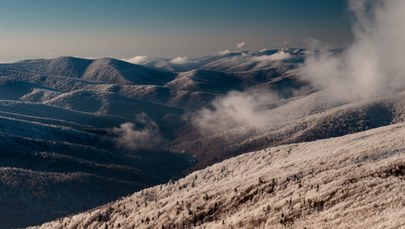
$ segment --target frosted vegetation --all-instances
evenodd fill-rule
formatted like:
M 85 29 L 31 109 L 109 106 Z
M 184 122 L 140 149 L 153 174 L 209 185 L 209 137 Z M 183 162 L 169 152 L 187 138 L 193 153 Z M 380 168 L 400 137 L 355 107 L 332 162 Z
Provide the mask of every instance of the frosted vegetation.
M 403 178 L 405 171 L 403 150 L 405 146 L 405 126 L 400 124 L 337 138 L 306 143 L 287 145 L 267 149 L 242 155 L 193 173 L 180 180 L 146 189 L 90 211 L 51 222 L 43 225 L 38 228 L 188 228 L 192 227 L 201 228 L 340 228 L 401 228 L 405 226 L 404 196 L 405 186 Z

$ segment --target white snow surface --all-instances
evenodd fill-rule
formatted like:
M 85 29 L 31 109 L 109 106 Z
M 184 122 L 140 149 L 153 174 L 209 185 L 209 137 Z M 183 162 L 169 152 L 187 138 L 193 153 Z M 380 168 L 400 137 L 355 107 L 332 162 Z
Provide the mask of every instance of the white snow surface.
M 280 146 L 246 154 L 227 160 L 191 174 L 180 180 L 146 189 L 112 203 L 92 210 L 44 224 L 35 228 L 167 228 L 224 228 L 405 228 L 405 153 L 405 124 L 397 124 L 341 137 L 312 142 Z

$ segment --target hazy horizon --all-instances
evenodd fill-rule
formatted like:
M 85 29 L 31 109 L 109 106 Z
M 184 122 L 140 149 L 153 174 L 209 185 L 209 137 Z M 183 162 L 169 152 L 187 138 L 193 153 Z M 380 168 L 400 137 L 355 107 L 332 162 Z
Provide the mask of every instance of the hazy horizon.
M 51 58 L 62 56 L 130 58 L 135 56 L 164 57 L 194 57 L 207 55 L 224 50 L 259 50 L 265 48 L 280 48 L 284 47 L 307 48 L 313 46 L 316 41 L 331 47 L 345 47 L 352 39 L 350 24 L 350 17 L 344 0 L 332 1 L 313 0 L 300 2 L 290 0 L 250 1 L 217 1 L 191 2 L 180 0 L 168 2 L 156 0 L 148 1 L 88 1 L 84 2 L 76 0 L 62 1 L 40 0 L 36 1 L 16 0 L 0 0 L 0 26 L 3 32 L 0 45 L 0 62 L 11 62 L 24 59 Z

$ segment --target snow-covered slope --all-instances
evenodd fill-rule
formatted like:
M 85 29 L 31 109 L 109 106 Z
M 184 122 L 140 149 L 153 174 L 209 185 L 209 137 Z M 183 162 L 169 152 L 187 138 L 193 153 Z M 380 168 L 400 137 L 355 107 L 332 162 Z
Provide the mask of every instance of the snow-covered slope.
M 200 108 L 204 105 L 208 104 L 217 96 L 216 94 L 197 91 L 190 91 L 171 89 L 167 87 L 158 86 L 152 85 L 125 85 L 119 88 L 119 94 L 132 98 L 137 99 L 148 101 L 160 104 L 165 104 L 169 106 L 179 107 L 187 109 L 195 109 Z
M 387 125 L 401 122 L 405 119 L 404 103 L 405 93 L 400 93 L 384 98 L 377 98 L 359 102 L 344 103 L 340 102 L 332 102 L 326 98 L 324 92 L 317 92 L 305 96 L 301 96 L 286 100 L 282 100 L 277 106 L 261 107 L 260 112 L 256 112 L 254 116 L 257 120 L 260 127 L 248 126 L 236 121 L 226 113 L 213 113 L 208 120 L 200 124 L 198 128 L 194 126 L 186 126 L 183 131 L 188 135 L 182 135 L 170 143 L 170 148 L 177 151 L 193 152 L 199 159 L 197 167 L 202 168 L 213 163 L 239 154 L 272 146 L 311 141 L 333 137 L 341 136 Z M 230 112 L 238 112 L 229 108 Z
M 181 73 L 172 81 L 166 84 L 167 87 L 173 89 L 189 91 L 197 91 L 210 93 L 221 94 L 225 93 L 231 90 L 242 90 L 242 81 L 234 76 L 233 75 L 220 72 L 207 71 L 203 70 L 193 70 L 193 71 Z
M 401 228 L 405 226 L 404 196 L 405 158 L 404 150 L 405 144 L 405 124 L 400 124 L 376 129 L 352 135 L 307 143 L 280 146 L 242 155 L 193 173 L 182 179 L 147 189 L 109 204 L 81 214 L 60 219 L 43 225 L 38 228 L 172 228 L 176 227 L 219 228 L 391 228 Z
M 143 112 L 157 120 L 161 119 L 164 114 L 182 114 L 180 109 L 170 107 L 141 100 L 133 99 L 113 93 L 93 91 L 89 90 L 77 90 L 62 94 L 44 102 L 44 104 L 48 104 L 69 109 L 80 111 L 95 113 L 112 115 L 129 119 L 133 119 L 138 114 Z
M 39 223 L 69 214 L 94 207 L 150 185 L 166 181 L 190 166 L 189 157 L 164 151 L 144 150 L 130 151 L 117 147 L 113 139 L 108 137 L 108 129 L 101 129 L 105 125 L 109 126 L 122 123 L 121 119 L 100 115 L 95 115 L 71 111 L 41 104 L 31 104 L 2 101 L 0 115 L 0 209 L 0 228 L 12 228 L 30 225 L 34 222 Z
M 131 142 L 131 134 L 141 132 L 148 124 L 155 128 L 152 136 L 146 135 L 152 142 L 155 137 L 163 142 L 170 138 L 169 131 L 176 128 L 184 110 L 146 99 L 128 96 L 131 91 L 121 91 L 123 87 L 147 86 L 142 84 L 163 85 L 175 77 L 176 73 L 161 71 L 112 59 L 89 60 L 70 57 L 62 57 L 57 59 L 23 61 L 11 64 L 0 64 L 0 224 L 0 228 L 11 228 L 28 226 L 34 223 L 40 223 L 62 216 L 98 206 L 121 196 L 154 184 L 164 182 L 180 174 L 194 163 L 189 156 L 163 150 L 157 145 L 151 148 L 128 147 L 121 140 L 127 133 Z M 146 123 L 137 116 L 146 113 L 150 123 Z M 126 123 L 132 128 L 123 130 L 119 127 Z
M 92 82 L 105 82 L 123 85 L 126 84 L 151 85 L 162 85 L 168 82 L 174 78 L 176 74 L 174 73 L 161 71 L 152 69 L 142 66 L 126 63 L 128 62 L 121 61 L 114 59 L 104 58 L 93 61 L 91 65 L 86 69 L 86 71 L 82 77 L 82 79 Z
M 34 73 L 54 77 L 61 76 L 71 78 L 76 78 L 91 82 L 106 82 L 118 84 L 159 84 L 161 85 L 169 81 L 175 77 L 174 73 L 153 69 L 143 66 L 131 64 L 115 59 L 109 58 L 105 58 L 93 60 L 70 57 L 60 57 L 55 59 L 45 60 L 37 60 L 23 61 L 10 64 L 1 64 L 0 69 L 5 72 L 7 71 L 11 71 L 23 73 Z

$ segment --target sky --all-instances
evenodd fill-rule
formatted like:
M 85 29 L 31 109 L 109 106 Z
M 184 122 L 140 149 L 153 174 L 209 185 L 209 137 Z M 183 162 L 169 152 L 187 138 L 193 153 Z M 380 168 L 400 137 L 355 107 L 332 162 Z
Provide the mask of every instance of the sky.
M 208 55 L 223 50 L 259 50 L 265 48 L 295 47 L 310 48 L 317 42 L 332 47 L 343 47 L 351 41 L 350 17 L 347 12 L 345 0 L 203 0 L 197 1 L 187 0 L 50 0 L 0 0 L 0 62 L 34 58 L 52 58 L 60 56 L 102 57 L 129 58 L 142 55 L 152 57 L 194 57 Z

